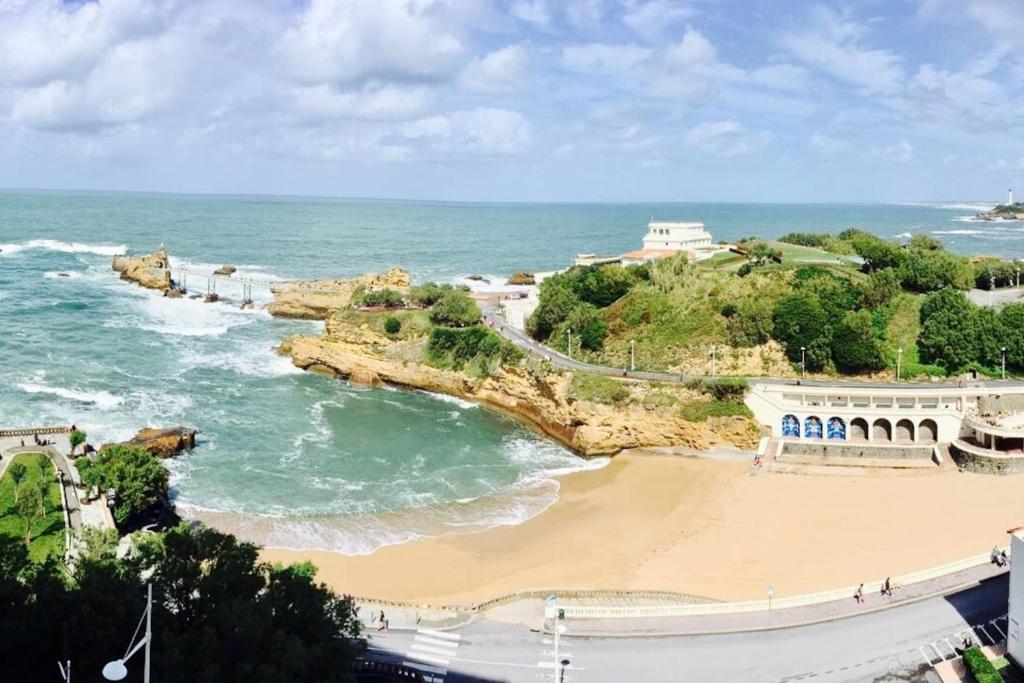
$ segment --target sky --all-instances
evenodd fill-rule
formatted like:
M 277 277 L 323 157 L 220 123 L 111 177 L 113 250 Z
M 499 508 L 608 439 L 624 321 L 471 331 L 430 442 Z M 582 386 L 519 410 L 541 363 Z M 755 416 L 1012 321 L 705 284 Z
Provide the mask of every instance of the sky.
M 1024 196 L 1024 45 L 1019 37 L 1024 0 L 867 0 L 821 3 L 781 0 L 0 0 L 0 187 L 308 195 L 486 201 L 635 201 L 866 202 L 1000 200 L 1015 182 Z

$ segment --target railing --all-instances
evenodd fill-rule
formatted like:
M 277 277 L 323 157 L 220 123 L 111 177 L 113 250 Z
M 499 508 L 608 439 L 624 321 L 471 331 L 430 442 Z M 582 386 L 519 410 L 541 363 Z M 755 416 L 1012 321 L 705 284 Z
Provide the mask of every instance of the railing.
M 859 587 L 852 586 L 846 588 L 792 597 L 738 602 L 726 602 L 690 605 L 614 606 L 578 606 L 568 605 L 564 607 L 566 618 L 629 618 L 694 616 L 743 613 L 794 608 L 850 599 Z M 991 563 L 991 553 L 984 553 L 947 564 L 891 578 L 892 582 L 903 586 L 937 578 Z M 863 589 L 865 593 L 880 592 L 885 581 L 865 582 Z
M 27 436 L 49 434 L 58 434 L 69 433 L 72 427 L 66 426 L 52 426 L 50 427 L 39 427 L 16 429 L 0 430 L 0 437 L 12 437 Z
M 988 434 L 1006 438 L 1024 438 L 1024 426 L 1017 428 L 991 424 L 978 416 L 968 414 L 965 421 L 970 427 Z

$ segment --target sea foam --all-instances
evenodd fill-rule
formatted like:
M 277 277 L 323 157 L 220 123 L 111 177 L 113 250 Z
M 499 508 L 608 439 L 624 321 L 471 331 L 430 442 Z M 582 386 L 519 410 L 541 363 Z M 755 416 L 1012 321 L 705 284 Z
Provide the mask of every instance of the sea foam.
M 54 387 L 35 382 L 26 382 L 18 385 L 19 389 L 30 394 L 46 394 L 56 396 L 66 400 L 84 404 L 91 404 L 101 409 L 111 409 L 117 407 L 123 402 L 122 398 L 105 391 L 87 391 L 58 387 Z
M 81 253 L 105 256 L 111 256 L 123 255 L 127 249 L 127 245 L 98 245 L 47 239 L 37 239 L 15 244 L 0 244 L 0 256 L 11 256 L 28 249 L 35 249 L 67 253 Z

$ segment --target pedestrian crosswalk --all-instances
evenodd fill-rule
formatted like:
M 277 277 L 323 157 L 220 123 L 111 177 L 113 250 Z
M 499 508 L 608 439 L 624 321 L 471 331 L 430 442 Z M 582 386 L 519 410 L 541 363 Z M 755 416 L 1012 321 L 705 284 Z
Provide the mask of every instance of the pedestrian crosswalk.
M 542 638 L 542 647 L 536 669 L 540 670 L 535 680 L 553 681 L 557 683 L 569 683 L 578 680 L 577 676 L 581 668 L 574 665 L 574 658 L 570 644 L 564 637 L 561 641 L 556 662 L 553 638 L 546 637 Z
M 404 666 L 414 668 L 422 672 L 424 679 L 427 683 L 443 683 L 451 660 L 455 658 L 461 639 L 459 634 L 423 628 L 418 629 L 409 650 L 405 656 Z

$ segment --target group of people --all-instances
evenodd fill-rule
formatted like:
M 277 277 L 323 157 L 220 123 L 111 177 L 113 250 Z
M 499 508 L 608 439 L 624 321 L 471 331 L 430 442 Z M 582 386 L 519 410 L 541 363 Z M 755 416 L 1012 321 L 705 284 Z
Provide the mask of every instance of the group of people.
M 899 589 L 901 587 L 898 583 L 893 581 L 891 577 L 887 577 L 882 584 L 880 591 L 880 595 L 884 597 L 891 597 L 894 595 L 894 591 Z M 859 603 L 864 603 L 866 599 L 864 592 L 864 583 L 861 583 L 856 590 L 854 594 L 855 600 Z

